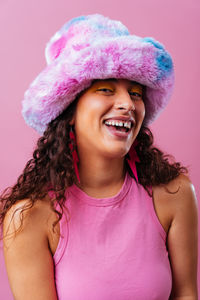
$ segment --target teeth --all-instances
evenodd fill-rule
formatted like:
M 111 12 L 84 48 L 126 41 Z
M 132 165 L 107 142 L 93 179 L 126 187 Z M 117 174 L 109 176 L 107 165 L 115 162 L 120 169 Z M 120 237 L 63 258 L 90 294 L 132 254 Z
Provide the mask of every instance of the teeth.
M 122 121 L 117 121 L 113 120 L 111 121 L 105 121 L 105 124 L 108 125 L 113 126 L 124 127 L 130 129 L 131 127 L 131 122 L 129 121 L 124 122 Z
M 124 125 L 126 127 L 130 129 L 131 127 L 131 122 L 127 122 L 129 123 L 126 123 L 126 126 Z

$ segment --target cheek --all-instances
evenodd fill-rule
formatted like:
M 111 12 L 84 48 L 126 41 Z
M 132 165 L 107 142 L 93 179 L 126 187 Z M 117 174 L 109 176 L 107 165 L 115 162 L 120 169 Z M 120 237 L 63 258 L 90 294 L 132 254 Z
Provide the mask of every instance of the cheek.
M 107 108 L 107 107 L 102 99 L 97 99 L 94 97 L 84 97 L 80 99 L 80 100 L 77 104 L 77 106 L 75 114 L 75 127 L 79 134 L 88 134 L 93 135 L 99 127 L 103 117 Z
M 145 116 L 145 106 L 144 101 L 143 103 L 142 101 L 138 103 L 137 110 L 138 121 L 141 120 L 142 122 Z
M 144 102 L 142 102 L 142 106 L 141 113 L 143 117 L 144 120 L 145 114 L 145 106 Z
M 82 97 L 79 101 L 77 105 L 76 113 L 75 113 L 77 121 L 82 120 L 80 121 L 88 123 L 89 119 L 91 121 L 98 122 L 101 118 L 110 108 L 109 102 L 102 99 L 98 97 L 92 96 L 88 97 Z

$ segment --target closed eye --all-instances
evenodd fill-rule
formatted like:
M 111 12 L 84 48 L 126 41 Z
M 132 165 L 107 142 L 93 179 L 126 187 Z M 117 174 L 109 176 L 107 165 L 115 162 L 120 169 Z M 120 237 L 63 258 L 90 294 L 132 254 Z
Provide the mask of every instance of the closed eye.
M 132 98 L 134 98 L 134 100 L 138 100 L 142 99 L 142 94 L 139 93 L 134 91 L 130 91 L 129 93 Z M 107 94 L 113 94 L 114 92 L 114 90 L 110 88 L 100 88 L 96 90 L 99 92 L 101 92 Z
M 136 99 L 142 99 L 142 95 L 140 93 L 134 92 L 130 92 L 128 93 Z
M 109 92 L 113 92 L 113 90 L 106 88 L 99 88 L 101 89 L 97 89 L 97 91 Z

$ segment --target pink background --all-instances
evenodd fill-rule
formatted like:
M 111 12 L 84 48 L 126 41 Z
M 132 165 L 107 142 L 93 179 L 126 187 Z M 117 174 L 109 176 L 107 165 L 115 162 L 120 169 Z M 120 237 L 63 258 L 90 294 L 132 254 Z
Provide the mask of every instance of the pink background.
M 22 0 L 0 0 L 0 64 L 1 68 L 0 79 L 1 90 L 0 131 L 1 148 L 0 159 L 1 178 L 0 183 L 0 190 L 14 183 L 24 166 L 25 162 L 29 159 L 38 136 L 33 130 L 26 126 L 21 116 L 21 101 L 24 91 L 35 77 L 45 66 L 44 52 L 45 44 L 54 32 L 67 21 L 76 16 L 98 12 L 114 19 L 119 19 L 129 28 L 130 32 L 142 36 L 152 36 L 162 42 L 173 56 L 176 75 L 176 83 L 174 93 L 170 103 L 160 119 L 155 122 L 152 127 L 158 145 L 167 152 L 173 154 L 178 161 L 182 161 L 189 168 L 192 180 L 196 189 L 198 199 L 200 199 L 199 180 L 199 171 L 200 167 L 199 150 L 200 139 L 199 130 L 199 117 L 200 103 L 199 92 L 200 64 L 199 60 L 200 46 L 200 36 L 199 31 L 200 21 L 200 0 L 194 0 L 125 0 L 121 1 L 107 0 L 75 0 L 71 1 L 57 0 L 36 0 L 32 1 Z M 8 283 L 3 258 L 2 246 L 1 244 L 0 255 L 0 299 L 13 300 Z

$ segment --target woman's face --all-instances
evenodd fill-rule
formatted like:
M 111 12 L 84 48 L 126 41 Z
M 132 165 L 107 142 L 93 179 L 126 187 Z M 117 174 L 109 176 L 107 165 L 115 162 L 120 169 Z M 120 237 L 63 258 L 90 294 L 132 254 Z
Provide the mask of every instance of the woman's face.
M 74 125 L 75 129 L 78 152 L 89 154 L 91 153 L 112 158 L 122 157 L 127 154 L 141 127 L 145 114 L 145 109 L 142 92 L 142 86 L 138 84 L 125 79 L 108 79 L 106 80 L 95 80 L 91 86 L 81 95 L 78 101 L 72 123 Z

